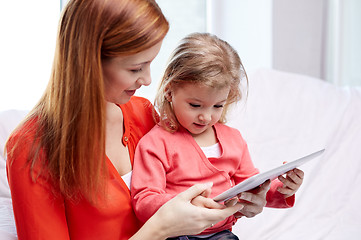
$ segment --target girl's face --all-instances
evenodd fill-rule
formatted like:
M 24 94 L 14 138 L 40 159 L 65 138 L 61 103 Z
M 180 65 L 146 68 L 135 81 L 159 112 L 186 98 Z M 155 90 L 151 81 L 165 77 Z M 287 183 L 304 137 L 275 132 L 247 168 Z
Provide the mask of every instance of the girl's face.
M 105 97 L 108 102 L 119 104 L 127 103 L 139 88 L 143 85 L 147 86 L 151 83 L 150 68 L 150 64 L 159 52 L 162 42 L 159 43 L 148 49 L 133 55 L 116 57 L 105 60 L 102 62 L 104 82 L 105 92 Z
M 230 88 L 226 87 L 219 89 L 212 88 L 207 86 L 196 84 L 187 83 L 182 85 L 173 91 L 171 91 L 171 100 L 174 113 L 180 125 L 181 125 L 186 129 L 194 136 L 201 134 L 209 130 L 211 130 L 213 125 L 218 122 L 221 117 L 223 111 L 223 107 L 227 100 Z

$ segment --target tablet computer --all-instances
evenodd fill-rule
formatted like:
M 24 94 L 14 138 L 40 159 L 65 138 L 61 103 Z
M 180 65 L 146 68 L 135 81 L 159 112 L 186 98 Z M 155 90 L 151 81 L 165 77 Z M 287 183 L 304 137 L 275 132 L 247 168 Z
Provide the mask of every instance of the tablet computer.
M 287 163 L 275 168 L 265 172 L 257 174 L 247 179 L 233 187 L 227 190 L 214 198 L 213 199 L 214 201 L 221 202 L 228 200 L 238 195 L 239 193 L 247 191 L 257 187 L 269 179 L 269 180 L 273 180 L 279 176 L 284 174 L 289 171 L 300 166 L 305 163 L 321 155 L 326 149 L 323 149 L 293 161 Z

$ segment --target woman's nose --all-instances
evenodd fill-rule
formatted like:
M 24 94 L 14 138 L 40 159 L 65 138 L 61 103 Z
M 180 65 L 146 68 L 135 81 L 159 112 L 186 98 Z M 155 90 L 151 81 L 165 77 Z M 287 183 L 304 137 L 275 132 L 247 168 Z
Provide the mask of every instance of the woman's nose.
M 150 85 L 151 83 L 151 77 L 150 68 L 146 68 L 148 69 L 145 69 L 144 74 L 140 77 L 139 81 L 138 79 L 139 84 L 146 86 Z

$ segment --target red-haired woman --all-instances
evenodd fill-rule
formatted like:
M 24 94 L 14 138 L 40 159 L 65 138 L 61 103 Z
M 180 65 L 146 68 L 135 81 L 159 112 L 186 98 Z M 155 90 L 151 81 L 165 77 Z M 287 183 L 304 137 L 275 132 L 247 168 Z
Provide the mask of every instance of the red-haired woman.
M 169 27 L 168 23 L 155 1 L 151 0 L 70 0 L 63 12 L 59 27 L 56 49 L 52 72 L 48 86 L 40 101 L 12 134 L 7 143 L 8 160 L 7 164 L 8 178 L 11 190 L 17 230 L 19 239 L 113 239 L 164 239 L 172 236 L 198 233 L 213 224 L 238 211 L 242 206 L 238 204 L 226 207 L 210 200 L 207 208 L 192 206 L 190 200 L 206 191 L 210 191 L 210 185 L 204 184 L 195 185 L 166 204 L 148 221 L 142 227 L 135 216 L 130 201 L 130 193 L 127 185 L 131 172 L 135 148 L 140 138 L 154 126 L 152 114 L 153 108 L 150 102 L 143 98 L 133 96 L 137 89 L 150 83 L 150 64 L 157 55 Z M 254 204 L 256 209 L 262 209 L 265 194 L 256 195 L 260 201 Z

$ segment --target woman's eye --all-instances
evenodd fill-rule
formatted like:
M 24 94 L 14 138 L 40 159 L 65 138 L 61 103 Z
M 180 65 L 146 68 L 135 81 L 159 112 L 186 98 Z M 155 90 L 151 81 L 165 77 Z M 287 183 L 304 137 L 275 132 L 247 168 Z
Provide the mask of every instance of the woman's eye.
M 200 107 L 200 105 L 198 104 L 189 103 L 190 106 L 194 108 Z
M 133 73 L 137 73 L 142 71 L 142 68 L 138 68 L 140 69 L 135 69 L 129 70 Z
M 223 105 L 214 105 L 215 108 L 223 108 Z

